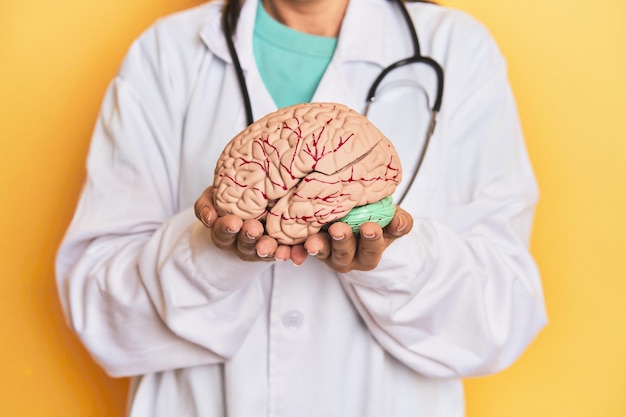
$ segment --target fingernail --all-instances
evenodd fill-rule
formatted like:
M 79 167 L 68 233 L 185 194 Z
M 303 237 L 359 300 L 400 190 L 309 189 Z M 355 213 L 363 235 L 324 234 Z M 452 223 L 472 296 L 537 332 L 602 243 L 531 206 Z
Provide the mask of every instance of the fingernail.
M 400 215 L 399 216 L 399 224 L 397 228 L 395 229 L 399 232 L 401 232 L 405 229 L 407 225 L 406 216 L 402 214 Z
M 307 250 L 308 255 L 313 256 L 315 256 L 319 254 L 319 251 L 312 252 L 308 251 Z
M 257 249 L 257 256 L 261 258 L 265 258 L 269 256 L 269 253 L 267 253 L 259 252 Z
M 278 258 L 275 257 L 275 259 L 274 257 L 275 261 L 281 262 L 285 262 L 287 260 Z
M 248 239 L 253 240 L 257 239 L 258 236 L 257 235 L 253 235 L 249 234 L 246 230 L 245 235 Z
M 336 235 L 332 235 L 332 239 L 338 241 L 342 240 L 346 237 L 345 236 L 344 234 L 342 234 L 335 236 Z
M 364 231 L 366 232 L 361 231 L 361 236 L 367 239 L 370 239 L 375 238 L 376 234 L 372 231 L 371 230 L 367 231 Z
M 233 234 L 238 233 L 238 230 L 233 230 L 229 227 L 226 227 L 226 231 L 229 233 Z
M 208 226 L 209 223 L 211 219 L 211 211 L 209 208 L 205 207 L 201 210 L 200 216 L 203 223 Z

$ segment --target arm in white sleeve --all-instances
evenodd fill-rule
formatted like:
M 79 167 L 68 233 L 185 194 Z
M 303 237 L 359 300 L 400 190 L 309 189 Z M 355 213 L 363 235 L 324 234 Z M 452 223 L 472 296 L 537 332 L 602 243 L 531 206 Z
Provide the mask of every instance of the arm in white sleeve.
M 57 255 L 56 274 L 61 301 L 69 322 L 93 356 L 109 374 L 116 376 L 134 375 L 201 364 L 221 362 L 235 353 L 263 307 L 264 301 L 258 278 L 269 265 L 265 263 L 247 263 L 214 247 L 209 231 L 195 218 L 192 208 L 178 208 L 178 184 L 182 123 L 189 86 L 170 84 L 168 62 L 159 60 L 154 32 L 149 32 L 131 48 L 120 74 L 107 91 L 93 137 L 88 159 L 88 175 L 75 216 Z
M 414 227 L 410 234 L 394 242 L 386 251 L 377 269 L 369 272 L 354 271 L 341 276 L 344 286 L 373 335 L 388 352 L 416 371 L 431 377 L 461 377 L 495 372 L 511 364 L 523 351 L 546 323 L 545 309 L 538 270 L 527 248 L 537 196 L 537 188 L 524 145 L 515 104 L 507 81 L 505 63 L 492 43 L 482 43 L 482 54 L 474 54 L 482 63 L 464 66 L 467 82 L 455 84 L 453 79 L 447 87 L 465 91 L 459 100 L 449 99 L 442 124 L 446 124 L 433 141 L 442 141 L 446 161 L 432 161 L 447 167 L 439 186 L 443 202 L 438 213 L 426 213 L 420 208 L 426 203 L 408 195 L 404 208 L 415 215 Z

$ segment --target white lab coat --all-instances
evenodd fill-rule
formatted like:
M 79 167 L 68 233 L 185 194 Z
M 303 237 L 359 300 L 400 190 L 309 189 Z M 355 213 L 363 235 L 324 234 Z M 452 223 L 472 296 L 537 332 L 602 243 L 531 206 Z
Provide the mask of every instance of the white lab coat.
M 527 247 L 537 194 L 503 60 L 487 31 L 465 14 L 437 6 L 411 3 L 410 7 L 425 52 L 445 67 L 445 93 L 438 126 L 423 166 L 403 205 L 415 218 L 414 230 L 388 248 L 375 271 L 337 274 L 312 257 L 298 268 L 289 262 L 245 262 L 214 247 L 209 232 L 195 218 L 191 207 L 203 189 L 212 183 L 213 167 L 225 144 L 246 125 L 240 92 L 220 27 L 220 4 L 210 3 L 160 20 L 133 44 L 118 74 L 106 94 L 88 157 L 88 176 L 76 213 L 57 256 L 58 289 L 69 322 L 99 364 L 112 376 L 135 376 L 129 414 L 134 417 L 182 416 L 363 417 L 454 417 L 464 415 L 461 377 L 497 372 L 516 360 L 546 321 L 540 279 Z M 334 57 L 312 100 L 340 102 L 362 112 L 368 87 L 383 67 L 411 52 L 410 39 L 397 9 L 386 0 L 360 0 L 350 2 Z M 396 145 L 408 179 L 415 163 L 429 117 L 426 95 L 433 96 L 433 72 L 421 65 L 399 69 L 383 84 L 369 117 Z M 254 116 L 258 118 L 276 109 L 255 67 L 251 39 L 257 1 L 249 1 L 243 8 L 235 40 L 251 93 Z

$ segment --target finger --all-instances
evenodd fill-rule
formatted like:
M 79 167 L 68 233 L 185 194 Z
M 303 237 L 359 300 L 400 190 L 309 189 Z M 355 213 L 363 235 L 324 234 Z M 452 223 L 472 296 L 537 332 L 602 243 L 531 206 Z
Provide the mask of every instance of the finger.
M 278 261 L 285 261 L 291 258 L 291 247 L 286 245 L 279 245 L 276 250 L 274 254 L 274 259 Z
M 229 249 L 234 247 L 237 241 L 239 232 L 243 224 L 243 220 L 236 216 L 232 215 L 227 215 L 217 219 L 213 225 L 213 229 L 212 238 L 216 246 L 221 249 Z
M 257 258 L 256 244 L 258 239 L 263 235 L 264 229 L 262 224 L 257 220 L 245 220 L 238 235 L 237 242 L 237 249 L 244 258 Z
M 386 246 L 384 241 L 382 228 L 377 223 L 367 222 L 360 227 L 360 235 L 356 257 L 357 268 L 361 270 L 370 270 L 375 268 L 378 264 L 382 256 L 384 250 Z
M 405 235 L 410 232 L 413 226 L 413 217 L 407 212 L 398 206 L 396 212 L 391 222 L 385 229 L 386 232 L 395 237 L 400 237 Z
M 274 255 L 278 245 L 275 239 L 271 238 L 270 236 L 264 235 L 259 238 L 255 246 L 257 257 L 268 260 L 274 260 Z
M 296 245 L 292 246 L 291 251 L 291 259 L 293 264 L 297 266 L 301 265 L 306 259 L 308 255 L 308 254 L 303 244 L 298 244 L 300 245 Z
M 331 243 L 331 251 L 330 262 L 334 265 L 342 267 L 346 267 L 352 263 L 354 259 L 357 242 L 351 228 L 346 223 L 340 222 L 336 222 L 329 227 L 328 232 L 332 240 Z
M 329 234 L 325 232 L 320 232 L 307 237 L 307 238 L 304 244 L 304 248 L 309 256 L 314 256 L 320 259 L 326 259 L 330 257 L 331 251 L 331 239 Z
M 214 223 L 218 216 L 215 208 L 213 204 L 213 187 L 211 186 L 204 190 L 200 197 L 196 201 L 194 205 L 194 211 L 197 218 L 207 227 L 212 227 Z

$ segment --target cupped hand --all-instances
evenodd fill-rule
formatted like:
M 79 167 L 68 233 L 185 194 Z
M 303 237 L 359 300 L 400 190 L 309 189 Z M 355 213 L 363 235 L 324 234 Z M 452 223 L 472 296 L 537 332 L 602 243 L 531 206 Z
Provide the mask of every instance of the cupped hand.
M 309 255 L 314 256 L 336 271 L 343 273 L 355 270 L 367 271 L 376 268 L 386 248 L 397 239 L 409 233 L 413 226 L 413 217 L 401 208 L 397 209 L 392 222 L 383 229 L 378 223 L 370 222 L 364 223 L 360 228 L 360 234 L 354 234 L 347 224 L 339 222 L 333 223 L 326 232 L 322 232 L 308 237 L 304 244 L 304 248 Z
M 213 202 L 213 196 L 214 188 L 211 186 L 206 189 L 195 202 L 194 207 L 196 217 L 208 228 L 212 230 L 212 238 L 215 245 L 220 249 L 234 252 L 241 259 L 247 261 L 271 261 L 275 260 L 282 261 L 291 259 L 295 265 L 300 265 L 306 260 L 307 254 L 302 245 L 289 246 L 280 244 L 273 238 L 264 234 L 264 226 L 260 221 L 252 219 L 244 220 L 234 215 L 219 216 Z
M 377 223 L 367 222 L 361 226 L 359 234 L 354 234 L 347 224 L 339 222 L 332 224 L 326 232 L 322 232 L 309 236 L 303 244 L 290 246 L 286 245 L 279 245 L 275 239 L 265 234 L 263 225 L 260 221 L 251 219 L 245 220 L 233 215 L 219 216 L 213 204 L 213 186 L 206 189 L 196 201 L 194 207 L 196 216 L 207 228 L 212 229 L 212 239 L 218 248 L 234 252 L 242 259 L 247 261 L 272 260 L 284 261 L 290 259 L 296 265 L 302 264 L 309 255 L 317 258 L 337 272 L 347 272 L 353 270 L 372 270 L 377 266 L 385 249 L 396 239 L 405 235 L 413 228 L 413 218 L 409 213 L 398 207 L 391 223 L 383 229 Z

